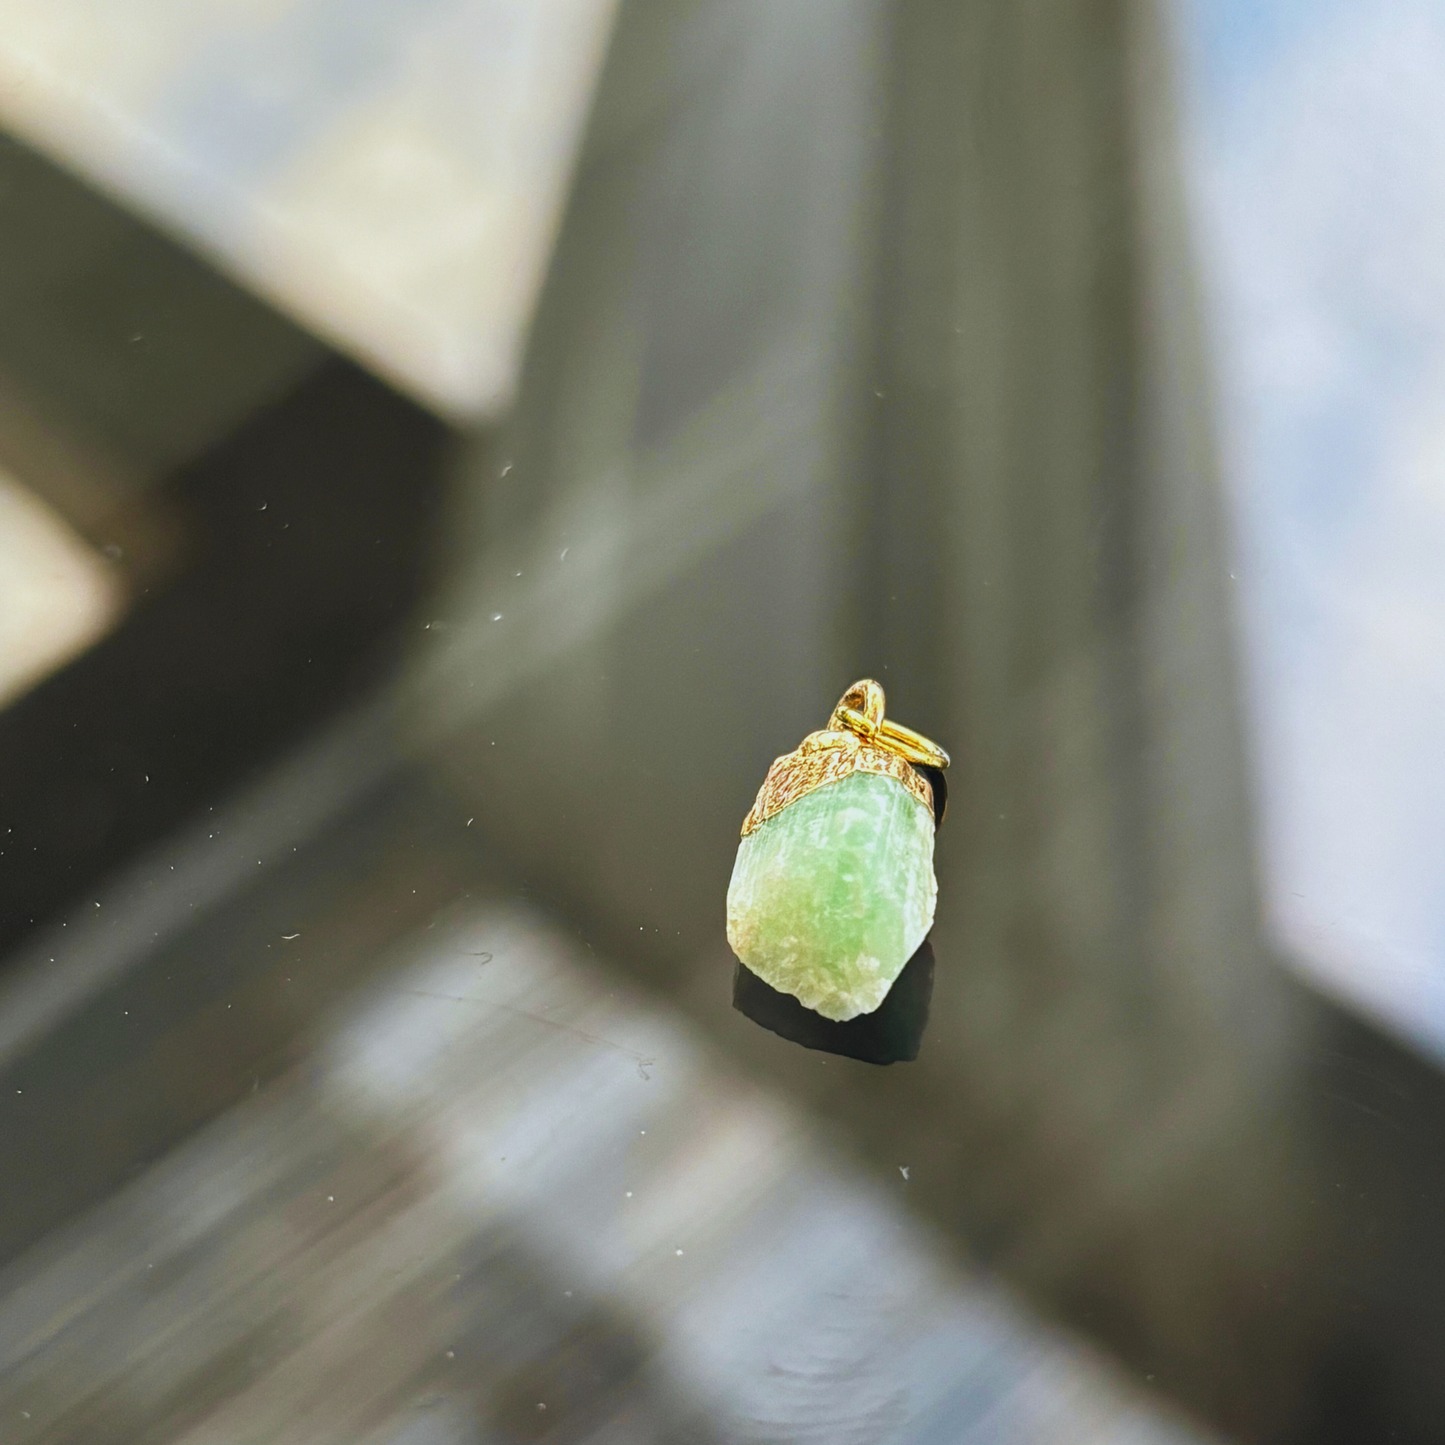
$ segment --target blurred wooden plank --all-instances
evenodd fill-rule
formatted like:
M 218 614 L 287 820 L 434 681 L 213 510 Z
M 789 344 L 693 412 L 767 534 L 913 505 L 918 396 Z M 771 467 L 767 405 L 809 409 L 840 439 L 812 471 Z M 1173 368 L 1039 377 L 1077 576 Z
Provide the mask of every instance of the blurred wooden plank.
M 79 1220 L 43 1240 L 0 1275 L 0 1416 L 7 1440 L 312 1445 L 440 1439 L 702 1442 L 888 1440 L 1089 1445 L 1126 1437 L 1150 1445 L 1200 1440 L 1076 1346 L 1029 1323 L 1006 1298 L 956 1272 L 902 1213 L 903 1178 L 870 1181 L 817 1146 L 798 1115 L 730 1072 L 675 1019 L 618 988 L 575 941 L 524 907 L 491 904 L 456 908 L 386 949 L 358 998 L 326 1008 L 309 1054 Z M 305 927 L 297 954 L 326 947 L 325 923 Z

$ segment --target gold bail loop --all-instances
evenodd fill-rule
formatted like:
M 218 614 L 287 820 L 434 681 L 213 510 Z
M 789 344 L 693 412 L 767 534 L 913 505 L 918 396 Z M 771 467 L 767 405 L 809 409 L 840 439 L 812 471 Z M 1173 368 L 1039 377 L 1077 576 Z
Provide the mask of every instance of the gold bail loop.
M 946 751 L 920 734 L 885 717 L 885 696 L 882 686 L 873 679 L 862 679 L 851 686 L 843 695 L 829 720 L 828 729 L 850 731 L 873 745 L 901 756 L 912 764 L 946 769 L 951 761 Z
M 869 741 L 873 740 L 884 721 L 885 709 L 885 696 L 881 685 L 872 679 L 863 679 L 853 684 L 843 695 L 829 720 L 829 728 L 836 731 L 846 728 Z

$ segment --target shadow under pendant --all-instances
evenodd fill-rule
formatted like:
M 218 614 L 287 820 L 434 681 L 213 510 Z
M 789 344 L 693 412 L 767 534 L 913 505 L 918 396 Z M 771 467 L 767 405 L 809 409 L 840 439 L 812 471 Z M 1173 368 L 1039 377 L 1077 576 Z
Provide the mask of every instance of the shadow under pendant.
M 746 819 L 727 897 L 727 937 L 740 962 L 774 991 L 786 994 L 825 1019 L 841 1023 L 876 1011 L 932 928 L 936 897 L 932 844 L 947 801 L 943 773 L 950 760 L 942 748 L 885 717 L 883 688 L 865 679 L 848 688 L 824 729 L 807 736 L 795 751 L 775 760 Z

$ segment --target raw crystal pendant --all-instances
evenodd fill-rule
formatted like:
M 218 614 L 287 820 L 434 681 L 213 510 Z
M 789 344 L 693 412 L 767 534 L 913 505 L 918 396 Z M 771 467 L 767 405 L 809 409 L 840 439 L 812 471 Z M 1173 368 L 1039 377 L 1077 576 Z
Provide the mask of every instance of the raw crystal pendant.
M 944 750 L 885 718 L 883 688 L 866 679 L 848 689 L 825 729 L 809 735 L 795 752 L 776 759 L 745 822 L 727 899 L 727 936 L 740 961 L 773 989 L 789 995 L 828 1020 L 845 1021 L 877 1009 L 932 927 L 936 895 L 933 861 L 933 835 L 942 814 Z

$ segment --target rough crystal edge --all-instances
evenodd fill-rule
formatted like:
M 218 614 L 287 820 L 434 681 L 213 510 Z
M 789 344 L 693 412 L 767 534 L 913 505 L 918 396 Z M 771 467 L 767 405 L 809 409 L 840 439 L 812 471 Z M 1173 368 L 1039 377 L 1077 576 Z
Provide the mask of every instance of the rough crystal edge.
M 795 751 L 777 758 L 771 766 L 751 810 L 744 819 L 740 835 L 744 838 L 785 808 L 818 788 L 838 781 L 857 771 L 890 777 L 901 784 L 931 814 L 935 811 L 932 789 L 926 778 L 898 754 L 864 743 L 852 732 L 824 730 L 809 735 Z
M 846 989 L 840 987 L 836 979 L 825 973 L 807 974 L 796 980 L 793 995 L 806 1007 L 833 1022 L 846 1022 L 855 1017 L 871 1014 L 880 1006 L 891 989 L 894 979 L 885 977 L 881 960 L 861 953 L 849 964 L 854 974 L 867 974 L 867 983 L 856 980 Z
M 934 976 L 934 953 L 927 937 L 906 964 L 877 1010 L 846 1021 L 834 1021 L 806 1007 L 793 995 L 776 989 L 739 959 L 734 966 L 733 1007 L 756 1024 L 802 1047 L 853 1058 L 865 1063 L 882 1066 L 916 1060 L 928 1023 Z

